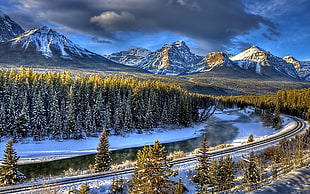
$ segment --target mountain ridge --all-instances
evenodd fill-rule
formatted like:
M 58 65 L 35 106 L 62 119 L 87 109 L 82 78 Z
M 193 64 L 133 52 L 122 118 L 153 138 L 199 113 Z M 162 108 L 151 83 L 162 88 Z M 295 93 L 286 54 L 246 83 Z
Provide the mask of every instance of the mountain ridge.
M 0 52 L 1 56 L 0 63 L 5 64 L 25 65 L 33 67 L 39 66 L 48 67 L 70 67 L 102 70 L 107 71 L 133 71 L 147 73 L 145 70 L 140 69 L 113 62 L 106 58 L 81 47 L 49 27 L 43 26 L 44 27 L 35 28 L 27 31 L 15 38 L 0 43 Z
M 304 62 L 296 60 L 293 56 L 287 56 L 282 58 L 272 55 L 270 52 L 256 46 L 252 46 L 233 56 L 223 52 L 212 52 L 203 57 L 192 53 L 190 49 L 184 41 L 177 41 L 170 44 L 166 44 L 155 51 L 151 51 L 143 48 L 134 48 L 129 50 L 102 56 L 79 46 L 56 31 L 46 26 L 29 30 L 26 32 L 16 23 L 12 20 L 0 10 L 0 29 L 5 33 L 2 33 L 2 41 L 0 38 L 0 52 L 1 56 L 0 63 L 7 64 L 38 66 L 60 66 L 58 67 L 71 66 L 81 68 L 88 68 L 109 71 L 131 71 L 147 73 L 170 75 L 177 75 L 196 74 L 213 71 L 217 68 L 217 72 L 224 71 L 228 71 L 226 67 L 238 69 L 237 66 L 249 72 L 257 75 L 270 77 L 277 76 L 278 78 L 282 76 L 291 78 L 297 80 L 310 81 L 310 62 Z
M 12 39 L 25 32 L 23 28 L 15 22 L 7 15 L 0 10 L 0 41 L 4 41 Z

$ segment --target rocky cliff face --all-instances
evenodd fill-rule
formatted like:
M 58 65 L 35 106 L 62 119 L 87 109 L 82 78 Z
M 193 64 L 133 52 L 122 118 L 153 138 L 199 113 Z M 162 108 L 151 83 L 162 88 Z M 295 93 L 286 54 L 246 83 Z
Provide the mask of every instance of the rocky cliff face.
M 211 71 L 213 68 L 223 66 L 231 67 L 235 64 L 229 59 L 229 57 L 226 53 L 220 52 L 213 52 L 208 54 L 199 62 L 200 63 L 195 64 L 191 70 L 187 73 L 199 73 L 209 71 Z
M 104 56 L 112 61 L 126 65 L 131 66 L 136 66 L 145 58 L 151 53 L 151 51 L 143 48 L 134 48 L 127 51 L 123 51 L 115 53 L 109 54 L 111 55 L 106 55 Z
M 161 48 L 156 51 L 151 53 L 136 66 L 144 69 L 156 74 L 161 74 L 178 75 L 184 73 L 188 71 L 197 63 L 203 58 L 196 55 L 191 52 L 189 48 L 184 41 L 178 41 L 169 45 L 165 45 Z

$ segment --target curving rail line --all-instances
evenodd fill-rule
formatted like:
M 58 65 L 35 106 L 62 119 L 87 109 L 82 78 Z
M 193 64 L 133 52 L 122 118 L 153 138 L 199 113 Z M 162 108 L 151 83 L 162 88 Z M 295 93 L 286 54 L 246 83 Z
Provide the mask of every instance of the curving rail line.
M 36 183 L 30 183 L 18 185 L 4 187 L 0 188 L 0 194 L 15 193 L 24 193 L 31 192 L 42 189 L 69 185 L 74 183 L 83 182 L 114 176 L 123 175 L 133 173 L 134 169 L 132 168 L 126 168 L 128 169 L 117 170 L 94 174 L 75 177 L 61 179 L 59 180 L 52 180 L 44 182 Z M 256 147 L 261 146 L 267 144 L 279 142 L 281 139 L 293 137 L 304 130 L 306 125 L 304 121 L 294 117 L 290 117 L 295 120 L 295 125 L 292 129 L 288 130 L 284 130 L 280 132 L 260 140 L 242 145 L 209 152 L 210 157 L 220 156 L 223 155 L 238 151 L 242 151 L 252 149 Z M 195 156 L 191 156 L 174 160 L 170 163 L 175 164 L 181 164 L 196 161 L 197 156 L 193 155 Z

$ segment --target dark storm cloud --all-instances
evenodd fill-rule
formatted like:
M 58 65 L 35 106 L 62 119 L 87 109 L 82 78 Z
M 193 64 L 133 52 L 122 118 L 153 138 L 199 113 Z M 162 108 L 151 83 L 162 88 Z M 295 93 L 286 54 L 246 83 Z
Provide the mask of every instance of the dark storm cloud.
M 73 32 L 79 32 L 94 36 L 98 36 L 114 40 L 119 39 L 116 32 L 125 31 L 132 31 L 144 33 L 153 33 L 159 31 L 165 31 L 175 33 L 184 36 L 190 37 L 196 40 L 211 42 L 213 46 L 209 45 L 211 47 L 219 47 L 227 42 L 235 36 L 244 34 L 252 30 L 260 28 L 260 25 L 265 25 L 274 30 L 276 27 L 273 23 L 260 16 L 249 13 L 241 2 L 241 0 L 65 0 L 20 0 L 19 9 L 24 11 L 31 15 L 35 23 L 49 23 L 62 26 Z

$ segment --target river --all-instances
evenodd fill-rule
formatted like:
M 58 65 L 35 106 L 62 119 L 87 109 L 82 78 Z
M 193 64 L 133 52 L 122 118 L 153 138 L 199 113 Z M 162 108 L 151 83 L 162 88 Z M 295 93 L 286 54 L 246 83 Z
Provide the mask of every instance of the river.
M 221 144 L 230 144 L 239 137 L 248 137 L 250 133 L 258 129 L 242 129 L 237 126 L 253 126 L 260 125 L 261 131 L 260 136 L 274 134 L 274 129 L 264 127 L 259 116 L 251 114 L 245 114 L 241 111 L 231 110 L 229 111 L 225 111 L 225 114 L 219 111 L 207 121 L 202 134 L 205 134 L 208 142 L 209 146 L 215 146 Z M 20 171 L 24 173 L 28 179 L 45 176 L 57 176 L 63 174 L 64 170 L 71 168 L 75 170 L 78 169 L 87 169 L 89 165 L 94 163 L 94 154 L 71 158 L 47 162 L 19 165 Z M 200 147 L 202 136 L 199 137 L 171 143 L 164 144 L 169 152 L 182 150 L 186 153 Z M 112 157 L 113 163 L 119 164 L 126 160 L 135 160 L 137 151 L 142 147 L 138 147 L 136 148 L 131 148 L 116 150 L 112 151 Z

